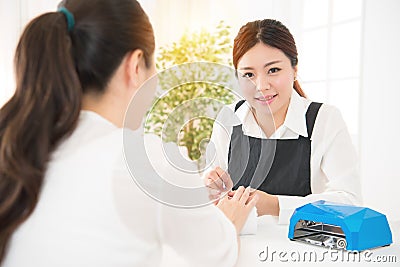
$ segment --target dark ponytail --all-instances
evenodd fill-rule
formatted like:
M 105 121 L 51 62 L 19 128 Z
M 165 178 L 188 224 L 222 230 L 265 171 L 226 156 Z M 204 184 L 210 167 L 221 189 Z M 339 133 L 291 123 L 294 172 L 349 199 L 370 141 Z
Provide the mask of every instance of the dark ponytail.
M 94 91 L 100 94 L 104 91 L 108 81 L 127 53 L 140 48 L 144 53 L 147 65 L 151 62 L 154 49 L 154 37 L 151 25 L 146 15 L 137 2 L 132 0 L 117 1 L 113 0 L 70 0 L 63 3 L 75 17 L 76 24 L 69 33 L 65 15 L 59 12 L 47 13 L 36 18 L 26 27 L 19 41 L 15 55 L 16 91 L 9 101 L 0 109 L 0 264 L 4 257 L 7 246 L 12 234 L 19 225 L 26 220 L 34 210 L 39 198 L 41 188 L 50 156 L 60 141 L 72 133 L 77 124 L 81 106 L 82 95 L 88 91 Z
M 15 59 L 17 86 L 15 94 L 4 106 L 0 112 L 0 219 L 0 258 L 4 257 L 6 243 L 17 226 L 31 214 L 37 203 L 49 155 L 61 138 L 70 133 L 75 127 L 80 110 L 81 94 L 80 84 L 71 53 L 71 40 L 68 35 L 66 23 L 63 14 L 57 12 L 43 15 L 37 18 L 28 25 L 20 39 L 16 52 Z

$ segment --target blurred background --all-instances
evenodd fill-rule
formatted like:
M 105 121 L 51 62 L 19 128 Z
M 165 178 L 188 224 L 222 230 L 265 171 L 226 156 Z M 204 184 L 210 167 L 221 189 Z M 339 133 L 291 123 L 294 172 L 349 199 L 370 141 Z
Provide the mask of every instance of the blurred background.
M 230 38 L 230 48 L 241 25 L 257 19 L 271 18 L 279 20 L 287 26 L 294 36 L 298 47 L 299 57 L 299 80 L 304 90 L 310 99 L 334 105 L 340 109 L 347 124 L 360 158 L 360 172 L 362 181 L 365 205 L 387 214 L 391 220 L 400 220 L 400 214 L 396 204 L 400 202 L 400 170 L 396 168 L 400 163 L 400 118 L 400 106 L 398 102 L 400 95 L 400 85 L 398 72 L 400 59 L 400 1 L 396 0 L 221 0 L 138 0 L 149 15 L 155 31 L 158 56 L 175 42 L 179 42 L 184 35 L 202 32 L 214 32 L 221 21 L 228 29 L 227 37 Z M 31 19 L 44 12 L 56 10 L 58 0 L 38 0 L 34 1 L 22 0 L 0 0 L 0 107 L 4 104 L 14 92 L 13 56 L 18 39 L 25 26 Z M 229 59 L 229 48 L 223 47 Z

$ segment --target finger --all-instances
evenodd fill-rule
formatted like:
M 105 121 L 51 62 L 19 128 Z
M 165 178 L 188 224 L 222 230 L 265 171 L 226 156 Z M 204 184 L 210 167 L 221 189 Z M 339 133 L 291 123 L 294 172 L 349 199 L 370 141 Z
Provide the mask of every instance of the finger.
M 218 204 L 216 204 L 220 206 L 223 205 L 226 201 L 230 200 L 228 198 L 228 195 L 223 195 L 221 196 L 220 196 L 218 200 Z
M 218 175 L 222 176 L 224 172 L 225 174 L 225 171 L 221 168 L 217 166 L 217 167 L 214 168 L 214 170 Z
M 250 210 L 255 207 L 259 198 L 259 197 L 256 193 L 251 199 L 246 206 L 249 210 Z
M 249 199 L 250 189 L 252 188 L 248 187 L 244 190 L 244 191 L 240 198 L 239 202 L 244 205 L 245 205 L 245 202 L 246 204 L 248 197 Z
M 246 202 L 246 206 L 254 196 L 257 195 L 257 191 L 259 190 L 251 188 L 250 191 L 249 197 Z
M 232 200 L 234 200 L 239 201 L 244 191 L 245 190 L 243 186 L 240 186 L 235 192 L 234 197 L 233 195 Z
M 225 171 L 219 167 L 216 167 L 215 170 L 217 174 L 222 181 L 225 185 L 226 190 L 231 190 L 233 186 L 233 183 L 231 179 L 229 174 Z
M 257 191 L 257 189 L 251 188 L 250 191 L 250 195 L 254 195 Z
M 217 173 L 214 170 L 207 175 L 207 179 L 206 186 L 212 188 L 220 190 L 224 189 L 223 188 L 222 181 L 219 177 Z
M 216 181 L 220 180 L 219 176 L 217 172 L 213 170 L 214 171 L 210 171 L 207 175 L 207 179 L 209 180 Z
M 214 200 L 219 199 L 221 195 L 214 194 L 216 195 L 209 194 L 208 197 L 209 200 Z
M 208 190 L 209 196 L 215 198 L 215 197 L 219 197 L 221 194 L 221 192 L 219 190 L 211 188 L 208 188 Z
M 228 194 L 230 197 L 233 197 L 235 193 L 235 191 L 229 191 Z
M 209 195 L 209 200 L 215 205 L 217 205 L 222 197 L 220 196 L 222 195 Z
M 252 193 L 254 194 L 250 194 L 245 204 L 246 205 L 253 199 L 256 194 Z
M 207 182 L 205 186 L 207 187 L 205 188 L 212 190 L 210 189 L 215 190 L 216 190 L 220 192 L 221 192 L 220 188 L 217 184 L 212 181 L 208 181 L 210 182 Z

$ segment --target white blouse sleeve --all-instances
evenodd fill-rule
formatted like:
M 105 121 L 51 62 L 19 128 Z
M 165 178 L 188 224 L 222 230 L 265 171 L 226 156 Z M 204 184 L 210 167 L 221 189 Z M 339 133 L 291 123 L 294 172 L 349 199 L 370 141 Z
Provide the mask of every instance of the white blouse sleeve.
M 324 184 L 324 190 L 305 197 L 285 196 L 278 196 L 280 209 L 279 219 L 279 223 L 284 224 L 289 223 L 290 218 L 295 208 L 313 201 L 321 200 L 357 205 L 361 204 L 361 188 L 359 176 L 357 154 L 351 140 L 348 130 L 339 110 L 329 105 L 323 105 L 317 118 L 312 137 L 313 147 L 312 156 L 312 163 L 318 166 L 311 166 L 317 170 L 312 171 L 312 183 L 321 185 Z
M 147 239 L 152 236 L 152 244 L 147 245 L 155 247 L 160 244 L 166 244 L 174 250 L 192 266 L 234 266 L 237 259 L 238 253 L 237 235 L 235 227 L 223 213 L 216 207 L 212 204 L 197 208 L 177 208 L 168 206 L 160 203 L 148 196 L 138 188 L 130 176 L 128 171 L 125 166 L 125 171 L 119 171 L 117 179 L 119 189 L 115 196 L 121 201 L 118 201 L 118 211 L 120 217 L 136 236 L 143 236 L 146 232 L 146 236 L 140 239 Z M 177 171 L 160 158 L 158 162 L 158 171 L 169 173 L 169 176 Z M 154 146 L 150 149 L 159 149 L 157 144 L 161 144 L 160 140 L 156 140 L 150 137 L 150 141 Z M 159 151 L 148 151 L 153 154 L 164 155 Z M 130 214 L 131 220 L 124 219 L 126 214 Z M 204 190 L 205 198 L 208 199 L 207 191 Z M 132 217 L 132 210 L 135 215 L 136 219 Z M 146 167 L 145 163 L 137 166 L 142 166 Z M 138 221 L 144 222 L 138 226 Z M 126 177 L 121 177 L 124 173 Z M 128 192 L 122 195 L 124 191 Z M 198 185 L 198 177 L 196 182 Z
M 238 252 L 237 235 L 235 227 L 229 219 L 216 207 L 211 203 L 203 207 L 191 208 L 176 208 L 160 204 L 159 221 L 159 230 L 162 243 L 170 246 L 192 266 L 234 266 L 237 259 Z M 204 184 L 199 175 L 194 174 L 188 175 L 184 172 L 180 172 L 175 168 L 165 159 L 158 157 L 154 165 L 163 178 L 177 185 L 195 186 L 200 189 Z M 204 187 L 204 200 L 209 201 L 207 190 Z M 153 144 L 158 143 L 154 139 Z M 177 146 L 170 143 L 169 146 Z M 156 151 L 156 146 L 152 149 Z M 157 154 L 162 154 L 161 150 Z
M 160 220 L 160 234 L 162 243 L 167 244 L 171 247 L 188 262 L 192 266 L 234 266 L 237 260 L 238 250 L 237 236 L 235 227 L 218 208 L 213 205 L 192 209 L 184 209 L 169 207 L 165 205 L 161 207 Z

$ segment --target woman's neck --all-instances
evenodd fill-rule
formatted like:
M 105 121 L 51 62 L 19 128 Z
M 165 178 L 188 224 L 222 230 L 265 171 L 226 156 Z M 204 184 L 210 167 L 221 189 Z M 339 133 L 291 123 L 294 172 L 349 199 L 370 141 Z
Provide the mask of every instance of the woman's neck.
M 288 111 L 288 106 L 286 107 L 282 107 L 282 108 L 271 115 L 271 113 L 266 114 L 262 114 L 258 113 L 254 108 L 252 111 L 253 115 L 257 123 L 263 131 L 265 135 L 269 138 L 276 130 L 277 129 L 283 125 L 286 117 L 287 109 Z
M 82 105 L 82 110 L 86 110 L 95 112 L 109 121 L 119 128 L 123 127 L 123 123 L 124 115 L 121 111 L 120 107 L 116 106 L 117 102 L 112 99 L 114 98 L 106 93 L 102 94 L 89 93 L 83 94 Z

